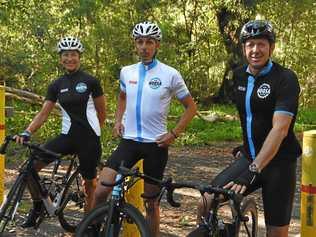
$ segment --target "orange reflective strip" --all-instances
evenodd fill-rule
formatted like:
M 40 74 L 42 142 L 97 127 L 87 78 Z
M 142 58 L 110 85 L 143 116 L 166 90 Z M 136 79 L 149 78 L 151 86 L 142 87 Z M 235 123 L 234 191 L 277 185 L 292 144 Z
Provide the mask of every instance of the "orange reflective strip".
M 309 185 L 301 185 L 301 192 L 312 194 L 316 194 L 316 186 L 312 186 L 311 184 Z
M 0 124 L 0 130 L 4 130 L 5 129 L 5 125 L 4 124 Z

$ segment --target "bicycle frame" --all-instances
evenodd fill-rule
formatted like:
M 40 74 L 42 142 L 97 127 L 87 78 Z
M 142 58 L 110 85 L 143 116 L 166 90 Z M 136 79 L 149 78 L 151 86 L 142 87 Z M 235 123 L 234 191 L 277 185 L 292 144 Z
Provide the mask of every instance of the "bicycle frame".
M 118 206 L 122 205 L 121 204 L 124 199 L 124 194 L 123 190 L 124 186 L 124 182 L 114 186 L 111 194 L 111 198 L 109 202 L 110 207 L 106 222 L 106 236 L 117 236 L 119 230 L 115 229 L 115 225 L 118 224 L 119 218 L 119 213 L 115 210 Z M 116 177 L 115 182 L 121 180 L 122 176 L 121 174 L 117 174 Z

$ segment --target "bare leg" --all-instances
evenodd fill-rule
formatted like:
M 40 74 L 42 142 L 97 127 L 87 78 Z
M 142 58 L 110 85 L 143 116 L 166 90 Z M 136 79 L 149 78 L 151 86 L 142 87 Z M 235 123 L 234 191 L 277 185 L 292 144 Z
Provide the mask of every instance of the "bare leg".
M 203 197 L 200 200 L 198 205 L 197 214 L 197 224 L 200 224 L 202 219 L 202 217 L 206 218 L 211 205 L 211 203 L 213 196 L 207 193 L 205 193 Z
M 289 225 L 283 226 L 271 226 L 267 225 L 267 235 L 265 236 L 270 237 L 288 237 L 288 231 Z
M 41 200 L 40 191 L 34 183 L 33 177 L 28 177 L 27 181 L 27 185 L 32 198 L 32 200 L 40 201 Z M 46 163 L 39 161 L 37 161 L 33 163 L 33 169 L 37 172 L 38 172 L 47 165 Z
M 92 208 L 92 206 L 94 202 L 94 196 L 96 188 L 96 178 L 89 180 L 87 179 L 83 180 L 83 183 L 85 195 L 85 204 L 84 211 L 86 215 Z
M 40 216 L 43 205 L 41 198 L 40 191 L 38 187 L 35 183 L 34 177 L 32 175 L 28 177 L 27 178 L 27 185 L 33 201 L 33 207 L 30 211 L 28 215 L 26 220 L 21 224 L 21 227 L 26 228 L 32 227 L 35 226 L 38 218 Z M 46 163 L 35 161 L 33 165 L 34 172 L 39 172 L 42 168 L 46 166 Z M 38 175 L 37 173 L 33 175 Z
M 145 201 L 146 215 L 146 219 L 151 231 L 151 236 L 154 237 L 159 237 L 160 214 L 159 204 L 156 198 L 151 200 L 147 200 Z M 145 182 L 144 188 L 145 190 L 145 195 L 150 196 L 151 196 L 159 192 L 160 190 L 158 186 L 157 185 L 149 184 Z
M 112 190 L 112 187 L 107 187 L 101 184 L 102 181 L 109 183 L 114 183 L 117 172 L 111 168 L 105 167 L 101 172 L 96 187 L 93 203 L 92 202 L 91 208 L 93 208 L 99 204 L 105 201 Z

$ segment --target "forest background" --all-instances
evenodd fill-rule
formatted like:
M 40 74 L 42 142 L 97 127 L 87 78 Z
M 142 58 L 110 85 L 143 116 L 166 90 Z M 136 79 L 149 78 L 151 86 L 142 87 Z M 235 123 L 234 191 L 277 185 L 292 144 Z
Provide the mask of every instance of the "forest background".
M 162 30 L 163 37 L 158 56 L 159 60 L 174 67 L 181 72 L 200 110 L 216 113 L 219 118 L 214 122 L 210 122 L 201 117 L 196 117 L 182 137 L 178 139 L 176 145 L 208 145 L 215 141 L 224 140 L 240 140 L 240 131 L 236 111 L 230 103 L 231 71 L 244 63 L 238 38 L 242 24 L 252 19 L 268 19 L 274 25 L 277 37 L 276 49 L 273 56 L 273 60 L 295 71 L 298 75 L 301 87 L 300 103 L 301 107 L 296 128 L 297 133 L 316 127 L 316 1 L 310 0 L 129 0 L 0 0 L 0 80 L 5 81 L 6 86 L 31 92 L 44 96 L 49 83 L 63 73 L 56 50 L 56 43 L 62 36 L 71 35 L 80 37 L 86 49 L 82 57 L 82 67 L 99 79 L 108 99 L 108 122 L 102 136 L 105 156 L 111 151 L 117 143 L 111 136 L 111 130 L 119 85 L 118 80 L 119 72 L 122 66 L 138 62 L 134 49 L 130 31 L 137 22 L 148 20 L 158 23 Z M 19 97 L 7 95 L 6 104 L 14 108 L 14 114 L 6 120 L 7 133 L 12 134 L 22 131 L 41 106 L 22 102 Z M 38 132 L 36 138 L 44 140 L 60 132 L 60 116 L 53 115 L 44 127 Z M 169 127 L 173 127 L 182 110 L 178 103 L 172 103 Z M 228 116 L 233 119 L 224 119 Z

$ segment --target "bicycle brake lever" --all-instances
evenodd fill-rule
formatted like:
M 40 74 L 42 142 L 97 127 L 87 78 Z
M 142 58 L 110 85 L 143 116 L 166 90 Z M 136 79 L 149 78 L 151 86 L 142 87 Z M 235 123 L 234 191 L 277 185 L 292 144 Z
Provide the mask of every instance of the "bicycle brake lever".
M 240 204 L 244 198 L 244 196 L 242 194 L 236 193 L 233 195 L 234 202 L 238 204 L 239 206 Z
M 173 195 L 174 189 L 175 188 L 170 187 L 172 188 L 167 188 L 167 200 L 169 204 L 173 207 L 176 207 L 177 208 L 181 206 L 182 205 L 178 202 L 174 201 Z

